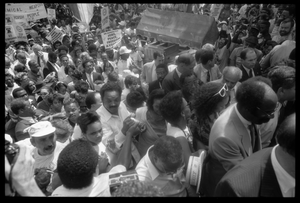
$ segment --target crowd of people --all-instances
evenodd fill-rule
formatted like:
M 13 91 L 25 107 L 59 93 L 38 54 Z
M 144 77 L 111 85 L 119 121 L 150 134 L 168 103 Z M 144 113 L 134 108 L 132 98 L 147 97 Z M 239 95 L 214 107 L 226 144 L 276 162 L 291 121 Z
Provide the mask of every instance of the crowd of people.
M 219 37 L 214 44 L 207 43 L 192 53 L 179 53 L 171 63 L 160 51 L 153 52 L 153 61 L 147 61 L 145 55 L 147 44 L 157 40 L 136 34 L 136 28 L 141 17 L 141 12 L 148 7 L 167 10 L 175 9 L 168 5 L 123 4 L 122 9 L 116 4 L 100 4 L 110 8 L 110 26 L 102 30 L 98 15 L 93 17 L 88 32 L 80 32 L 77 24 L 71 20 L 53 19 L 48 27 L 39 21 L 31 22 L 27 31 L 28 42 L 6 43 L 5 70 L 5 196 L 32 196 L 135 197 L 139 196 L 174 197 L 295 197 L 295 33 L 296 29 L 295 4 L 225 4 L 217 22 Z M 191 157 L 198 156 L 203 150 L 207 154 L 198 167 L 202 167 L 201 180 L 198 186 L 187 178 Z M 122 40 L 111 48 L 106 49 L 100 33 L 121 28 Z M 126 176 L 127 171 L 137 175 L 138 179 L 122 181 L 116 189 L 111 187 L 112 175 L 119 174 Z M 53 28 L 59 29 L 64 33 L 61 41 L 52 43 L 45 38 Z M 209 15 L 210 5 L 193 5 L 191 12 L 195 15 Z

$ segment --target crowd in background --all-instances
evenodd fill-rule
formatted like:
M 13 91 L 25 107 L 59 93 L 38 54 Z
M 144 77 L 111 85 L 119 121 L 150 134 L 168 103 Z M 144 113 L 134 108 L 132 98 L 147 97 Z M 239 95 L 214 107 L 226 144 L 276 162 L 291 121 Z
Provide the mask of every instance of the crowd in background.
M 204 196 L 272 196 L 295 197 L 295 55 L 296 31 L 295 4 L 224 4 L 217 22 L 219 36 L 215 44 L 205 44 L 193 54 L 180 54 L 171 62 L 160 52 L 153 52 L 153 61 L 146 61 L 145 52 L 148 44 L 157 40 L 136 34 L 136 29 L 146 7 L 193 13 L 197 15 L 210 15 L 210 4 L 192 4 L 188 6 L 173 4 L 97 4 L 94 9 L 94 15 L 89 25 L 89 31 L 81 32 L 68 7 L 61 4 L 44 4 L 57 10 L 57 18 L 50 21 L 39 20 L 30 23 L 30 29 L 26 30 L 28 42 L 5 43 L 5 139 L 19 148 L 18 159 L 11 163 L 5 158 L 6 196 L 37 196 L 177 196 L 181 197 Z M 202 151 L 207 151 L 200 188 L 190 183 L 186 176 L 191 156 L 199 156 Z M 140 180 L 123 184 L 115 192 L 109 186 L 110 175 L 135 170 Z M 122 40 L 112 48 L 106 49 L 100 33 L 121 28 Z M 102 30 L 100 10 L 105 6 L 110 6 L 110 26 Z M 45 38 L 54 27 L 63 31 L 62 40 L 52 43 Z

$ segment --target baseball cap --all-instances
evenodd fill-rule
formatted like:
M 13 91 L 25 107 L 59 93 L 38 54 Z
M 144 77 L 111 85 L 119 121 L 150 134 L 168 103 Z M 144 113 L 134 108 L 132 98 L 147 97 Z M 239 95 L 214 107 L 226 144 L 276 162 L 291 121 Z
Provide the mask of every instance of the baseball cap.
M 127 47 L 126 46 L 122 46 L 119 51 L 120 56 L 121 55 L 127 53 L 131 53 L 131 50 L 127 49 Z
M 24 131 L 27 130 L 31 138 L 32 137 L 42 137 L 50 134 L 55 132 L 56 128 L 52 126 L 52 124 L 48 121 L 40 121 L 36 123 L 25 129 Z

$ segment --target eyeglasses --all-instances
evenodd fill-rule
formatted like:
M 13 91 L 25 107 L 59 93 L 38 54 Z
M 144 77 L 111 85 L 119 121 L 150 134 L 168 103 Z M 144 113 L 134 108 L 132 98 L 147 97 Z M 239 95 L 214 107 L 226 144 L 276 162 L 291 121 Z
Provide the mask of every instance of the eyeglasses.
M 222 88 L 221 88 L 219 92 L 218 92 L 211 97 L 213 97 L 219 94 L 221 97 L 225 97 L 227 91 L 229 90 L 227 84 L 225 83 Z
M 267 113 L 267 112 L 263 110 L 258 107 L 256 107 L 256 108 L 264 113 L 270 118 L 271 118 L 275 115 L 274 114 L 278 109 L 280 105 L 280 104 L 278 101 L 275 108 L 271 113 Z

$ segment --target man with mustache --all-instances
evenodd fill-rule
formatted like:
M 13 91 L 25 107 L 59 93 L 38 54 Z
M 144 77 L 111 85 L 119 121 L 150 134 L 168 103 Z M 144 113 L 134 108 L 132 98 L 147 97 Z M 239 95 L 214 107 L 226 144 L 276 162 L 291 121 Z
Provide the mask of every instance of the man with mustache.
M 293 39 L 293 35 L 294 25 L 295 23 L 293 19 L 291 18 L 286 18 L 286 19 L 282 21 L 279 27 L 278 32 L 273 36 L 272 40 L 280 44 L 284 41 L 287 40 L 291 40 Z M 273 30 L 273 32 L 272 35 L 274 32 Z

